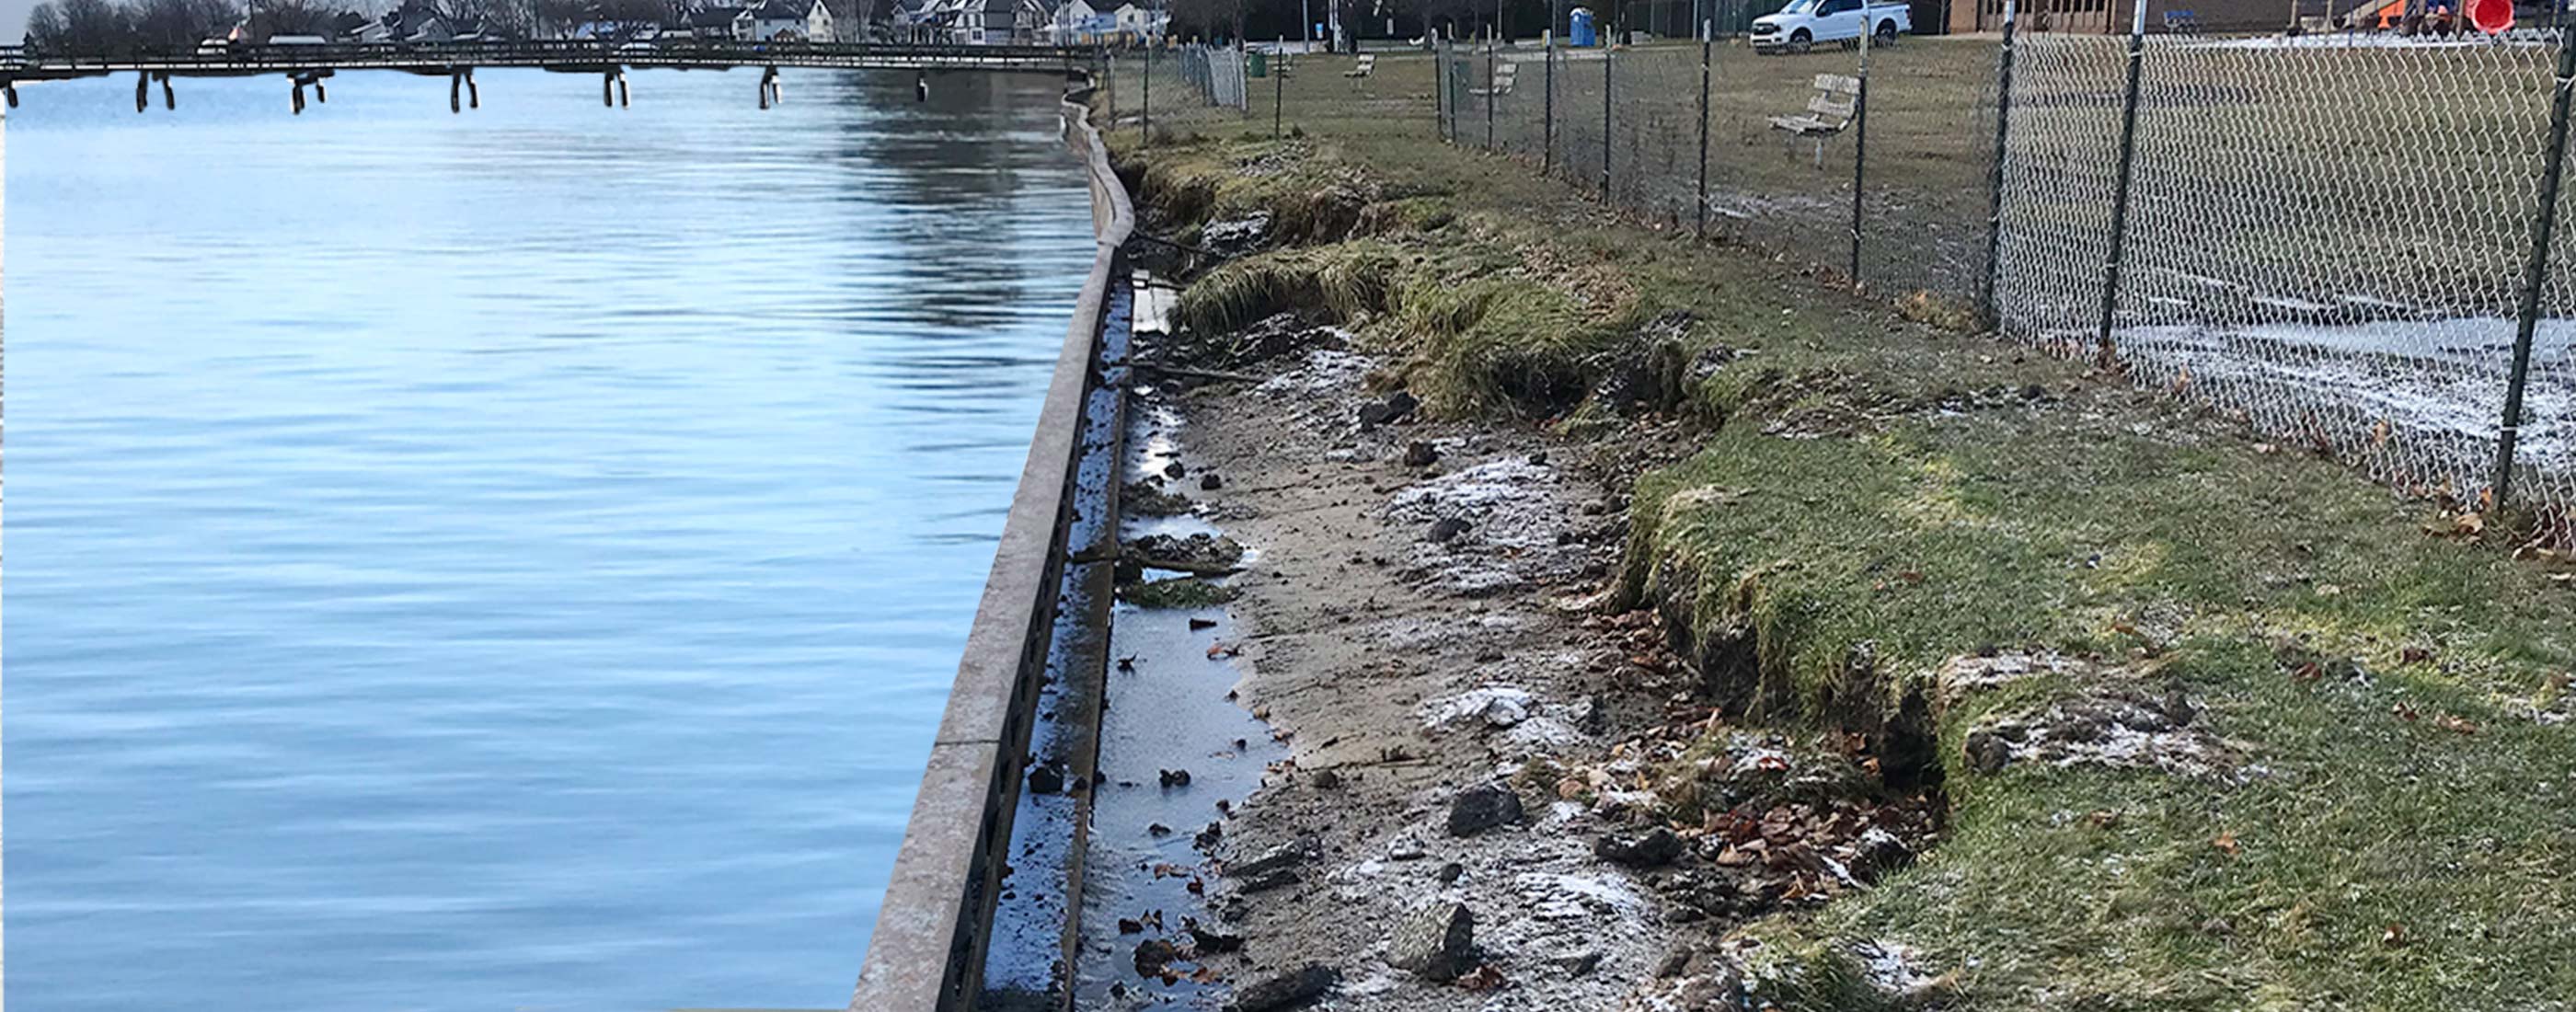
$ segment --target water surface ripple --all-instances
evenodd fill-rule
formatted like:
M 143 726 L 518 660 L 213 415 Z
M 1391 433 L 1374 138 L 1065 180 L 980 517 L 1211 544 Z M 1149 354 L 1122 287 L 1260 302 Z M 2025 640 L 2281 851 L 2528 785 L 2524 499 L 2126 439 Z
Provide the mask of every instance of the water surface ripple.
M 27 87 L 7 126 L 8 436 L 6 762 L 9 1001 L 20 1010 L 630 1010 L 700 1005 L 838 1007 L 850 988 L 1069 311 L 1093 252 L 1080 168 L 1055 139 L 1057 80 L 938 76 L 931 103 L 913 103 L 910 76 L 789 72 L 785 106 L 756 112 L 753 73 L 635 72 L 632 109 L 601 109 L 595 77 L 484 71 L 482 109 L 450 115 L 443 80 L 351 72 L 298 118 L 279 78 L 179 82 L 178 111 L 132 112 L 130 78 Z

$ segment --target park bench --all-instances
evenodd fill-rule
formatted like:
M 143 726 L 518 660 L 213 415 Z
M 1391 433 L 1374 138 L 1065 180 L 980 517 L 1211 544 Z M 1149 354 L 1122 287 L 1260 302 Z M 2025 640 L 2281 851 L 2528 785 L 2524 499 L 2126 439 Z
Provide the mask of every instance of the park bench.
M 1772 128 L 1786 132 L 1793 141 L 1797 138 L 1811 138 L 1815 145 L 1815 164 L 1820 169 L 1822 147 L 1825 139 L 1837 135 L 1848 127 L 1854 115 L 1860 83 L 1856 77 L 1826 73 L 1816 75 L 1814 82 L 1817 92 L 1810 100 L 1802 113 L 1769 117 Z
M 1367 78 L 1372 75 L 1376 58 L 1374 54 L 1364 54 L 1359 56 L 1355 65 L 1352 69 L 1344 71 L 1343 76 L 1347 78 Z
M 1516 80 L 1517 62 L 1502 62 L 1496 66 L 1490 87 L 1469 89 L 1472 95 L 1481 96 L 1489 95 L 1499 96 L 1511 94 Z

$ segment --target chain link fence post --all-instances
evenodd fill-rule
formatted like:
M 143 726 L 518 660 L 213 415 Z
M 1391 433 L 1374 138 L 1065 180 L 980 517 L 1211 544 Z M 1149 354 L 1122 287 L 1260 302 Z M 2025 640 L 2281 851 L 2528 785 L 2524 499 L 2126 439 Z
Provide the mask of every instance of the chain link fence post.
M 1498 87 L 1496 72 L 1500 41 L 1499 20 L 1501 16 L 1500 0 L 1496 0 L 1497 24 L 1489 27 L 1486 34 L 1487 52 L 1485 86 L 1485 112 L 1486 126 L 1485 149 L 1490 152 L 1495 147 L 1495 104 Z
M 1700 92 L 1698 98 L 1698 151 L 1695 208 L 1695 238 L 1702 240 L 1706 239 L 1709 204 L 1708 197 L 1709 130 L 1711 94 L 1714 27 L 1714 19 L 1703 19 L 1700 23 Z
M 2097 351 L 2101 364 L 2107 367 L 2118 360 L 2113 335 L 2114 316 L 2118 306 L 2120 276 L 2133 185 L 2137 114 L 2140 96 L 2145 24 L 2145 0 L 2133 0 L 2133 22 L 2128 44 L 2126 77 L 2114 204 L 2107 259 L 2103 270 L 2103 286 L 2097 333 Z
M 1601 40 L 1604 66 L 1601 127 L 1602 163 L 1600 186 L 1601 198 L 1605 204 L 1610 201 L 1612 189 L 1612 164 L 1611 160 L 1613 72 L 1616 48 L 1614 36 Z
M 1996 293 L 2000 268 L 2005 173 L 2015 52 L 2017 0 L 2004 0 L 2002 15 L 2002 42 L 1998 59 L 1996 123 L 1989 182 L 1990 192 L 1985 271 L 1981 283 L 1978 303 L 1985 329 L 2000 332 L 2001 322 Z
M 1551 24 L 1544 37 L 1544 70 L 1545 92 L 1543 99 L 1542 176 L 1552 173 L 1555 130 L 1555 102 L 1556 88 L 1555 75 L 1557 38 L 1554 30 L 1561 15 L 1562 0 L 1551 0 Z
M 2509 497 L 2543 287 L 2546 277 L 2569 134 L 2571 82 L 2576 82 L 2576 25 L 2561 29 L 2546 162 L 2541 173 L 2539 198 L 2532 227 L 2533 237 L 2519 309 L 2516 335 L 2499 437 L 2490 508 L 2500 513 L 2506 506 Z
M 1282 135 L 1281 129 L 1284 110 L 1284 81 L 1287 71 L 1286 53 L 1283 35 L 1278 41 L 1276 53 L 1268 68 L 1274 84 L 1274 109 L 1273 140 L 1278 140 Z
M 1151 148 L 1151 89 L 1156 51 L 1159 47 L 1157 40 L 1148 33 L 1146 40 L 1146 56 L 1141 99 L 1141 130 L 1140 147 Z
M 1860 0 L 1860 26 L 1857 88 L 1854 107 L 1855 155 L 1850 223 L 1849 276 L 1854 286 L 1860 284 L 1862 276 L 1861 266 L 1868 117 L 1869 62 L 1872 38 L 1876 31 L 1875 14 L 1870 11 L 1871 0 Z M 2131 0 L 2140 4 L 2146 0 Z
M 1443 28 L 1433 45 L 1434 60 L 1432 82 L 1435 93 L 1435 114 L 1438 124 L 1438 135 L 1445 142 L 1454 142 L 1451 132 L 1452 114 L 1448 107 L 1450 98 L 1448 78 L 1449 42 Z

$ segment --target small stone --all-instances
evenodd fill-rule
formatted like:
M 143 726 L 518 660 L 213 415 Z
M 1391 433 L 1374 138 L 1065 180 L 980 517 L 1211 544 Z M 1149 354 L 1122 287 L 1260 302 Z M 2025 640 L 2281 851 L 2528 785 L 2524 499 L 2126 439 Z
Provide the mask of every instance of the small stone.
M 1603 960 L 1603 953 L 1597 949 L 1587 949 L 1552 957 L 1545 961 L 1548 966 L 1568 977 L 1582 977 L 1591 974 Z
M 1991 774 L 2001 770 L 2010 760 L 2011 751 L 2010 744 L 2000 736 L 1987 731 L 1977 731 L 1970 734 L 1964 744 L 1965 757 L 1971 768 L 1983 773 Z
M 1330 990 L 1339 979 L 1338 972 L 1318 964 L 1308 964 L 1295 970 L 1260 980 L 1238 989 L 1233 1000 L 1226 1006 L 1227 1012 L 1277 1012 L 1310 1004 Z
M 1427 467 L 1437 462 L 1440 456 L 1439 451 L 1428 441 L 1415 440 L 1408 443 L 1403 460 L 1405 465 L 1411 467 Z
M 1159 770 L 1161 786 L 1168 788 L 1188 785 L 1191 781 L 1191 775 L 1186 769 L 1172 770 Z
M 1049 765 L 1037 765 L 1030 769 L 1028 775 L 1028 789 L 1034 794 L 1049 795 L 1060 793 L 1064 787 L 1064 778 L 1062 772 Z
M 1419 405 L 1419 401 L 1407 391 L 1397 391 L 1383 400 L 1363 405 L 1359 410 L 1359 420 L 1364 427 L 1388 424 L 1411 414 Z
M 1222 478 L 1218 473 L 1209 472 L 1202 475 L 1200 482 L 1201 489 L 1205 491 L 1213 491 L 1220 490 L 1224 483 Z
M 1474 955 L 1472 914 L 1463 903 L 1444 901 L 1429 904 L 1410 913 L 1399 923 L 1390 940 L 1386 962 L 1392 966 L 1410 971 L 1428 980 L 1447 981 L 1455 979 L 1471 967 Z
M 1160 823 L 1152 823 L 1146 828 L 1149 835 L 1156 837 L 1168 836 L 1172 831 L 1170 827 Z
M 1453 799 L 1446 823 L 1447 831 L 1454 836 L 1470 836 L 1488 829 L 1521 821 L 1523 810 L 1520 800 L 1508 786 L 1500 783 L 1487 783 L 1460 791 Z
M 1649 868 L 1665 865 L 1679 857 L 1685 847 L 1683 842 L 1671 829 L 1658 826 L 1643 834 L 1634 836 L 1606 835 L 1597 840 L 1594 849 L 1596 856 L 1628 867 Z
M 1449 862 L 1436 871 L 1436 879 L 1443 885 L 1453 885 L 1466 873 L 1463 863 Z
M 1277 846 L 1249 859 L 1229 864 L 1225 870 L 1229 876 L 1250 878 L 1264 875 L 1277 870 L 1296 868 L 1304 863 L 1316 845 L 1310 841 L 1303 840 Z
M 1913 859 L 1912 850 L 1900 839 L 1883 828 L 1874 826 L 1864 831 L 1855 841 L 1856 854 L 1851 871 L 1864 881 L 1874 881 L 1884 873 L 1901 867 Z
M 1280 888 L 1298 883 L 1302 879 L 1294 868 L 1275 868 L 1259 874 L 1245 877 L 1240 887 L 1241 891 L 1247 893 L 1256 893 Z
M 1243 948 L 1245 940 L 1243 935 L 1220 932 L 1192 922 L 1187 928 L 1197 951 L 1202 954 L 1235 952 Z
M 1140 977 L 1157 977 L 1164 971 L 1166 964 L 1180 957 L 1177 947 L 1168 941 L 1160 939 L 1149 939 L 1138 944 L 1133 952 L 1133 966 Z
M 1446 543 L 1454 540 L 1471 529 L 1471 524 L 1466 520 L 1455 517 L 1444 517 L 1432 523 L 1426 534 L 1427 539 L 1436 543 Z
M 1536 451 L 1528 455 L 1527 462 L 1533 465 L 1546 465 L 1549 460 L 1549 456 L 1547 452 L 1543 451 Z
M 1182 462 L 1175 460 L 1168 463 L 1162 470 L 1162 474 L 1167 478 L 1178 479 L 1186 476 L 1187 470 Z
M 1311 783 L 1317 790 L 1333 790 L 1339 787 L 1341 783 L 1341 776 L 1337 771 L 1330 769 L 1321 769 L 1312 774 Z

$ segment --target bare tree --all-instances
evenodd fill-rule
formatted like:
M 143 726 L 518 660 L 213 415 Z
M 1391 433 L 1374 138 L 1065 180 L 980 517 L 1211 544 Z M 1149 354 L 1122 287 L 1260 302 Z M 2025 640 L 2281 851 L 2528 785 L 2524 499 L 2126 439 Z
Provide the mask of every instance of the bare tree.
M 590 19 L 605 25 L 620 38 L 632 36 L 645 29 L 663 24 L 670 14 L 666 0 L 600 0 L 589 12 Z
M 141 0 L 129 11 L 129 22 L 136 45 L 141 51 L 166 54 L 187 53 L 207 38 L 222 34 L 241 19 L 243 13 L 229 0 Z
M 125 11 L 102 0 L 64 0 L 57 6 L 39 3 L 29 16 L 29 40 L 44 51 L 98 56 L 125 55 L 131 52 L 133 42 L 130 22 Z
M 532 38 L 538 34 L 537 10 L 536 5 L 518 0 L 443 0 L 435 6 L 439 14 L 452 26 L 477 25 L 486 35 L 513 38 Z
M 24 44 L 42 50 L 53 49 L 61 46 L 68 32 L 65 21 L 50 2 L 38 2 L 28 11 Z

